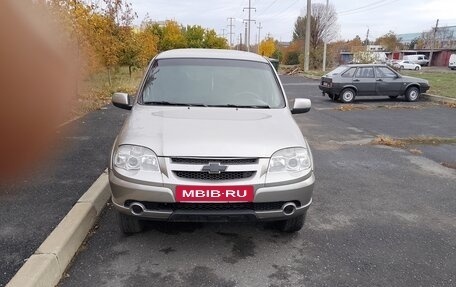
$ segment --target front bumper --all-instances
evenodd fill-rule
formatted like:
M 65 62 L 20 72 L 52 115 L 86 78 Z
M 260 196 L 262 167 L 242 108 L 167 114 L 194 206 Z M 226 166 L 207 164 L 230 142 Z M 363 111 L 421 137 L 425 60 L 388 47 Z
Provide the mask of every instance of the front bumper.
M 141 183 L 134 183 L 123 179 L 119 177 L 111 170 L 109 174 L 113 205 L 119 212 L 137 217 L 142 219 L 185 222 L 190 221 L 194 222 L 209 221 L 223 222 L 232 221 L 254 221 L 283 220 L 305 214 L 312 202 L 312 196 L 315 179 L 313 172 L 307 177 L 299 181 L 280 185 L 269 186 L 259 185 L 256 186 L 254 200 L 252 206 L 257 204 L 271 206 L 272 208 L 263 208 L 259 209 L 253 208 L 238 209 L 232 210 L 224 207 L 222 203 L 216 208 L 212 209 L 202 208 L 195 208 L 194 210 L 187 208 L 182 209 L 178 207 L 163 208 L 163 205 L 180 206 L 176 202 L 173 189 L 167 187 L 146 185 Z M 296 204 L 296 211 L 291 215 L 286 215 L 283 211 L 282 201 L 284 203 L 292 202 Z M 143 211 L 139 214 L 133 212 L 129 205 L 133 202 L 140 204 Z M 155 208 L 157 203 L 162 203 L 159 208 Z M 182 206 L 186 203 L 180 203 Z

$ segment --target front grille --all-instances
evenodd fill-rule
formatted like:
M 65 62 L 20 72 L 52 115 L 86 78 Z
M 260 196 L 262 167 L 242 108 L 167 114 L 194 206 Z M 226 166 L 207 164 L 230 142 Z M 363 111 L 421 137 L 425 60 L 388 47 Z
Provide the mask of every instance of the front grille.
M 172 163 L 183 164 L 190 164 L 205 165 L 210 163 L 211 162 L 216 162 L 225 165 L 240 165 L 255 164 L 258 162 L 258 158 L 235 158 L 231 159 L 227 158 L 171 158 Z
M 139 202 L 144 205 L 146 209 L 150 210 L 171 211 L 181 210 L 190 211 L 222 211 L 245 210 L 265 211 L 276 210 L 281 210 L 285 202 L 281 201 L 280 202 L 276 202 L 254 203 L 250 202 L 246 203 L 170 203 L 148 202 Z M 124 203 L 127 208 L 133 201 L 129 200 Z M 295 201 L 293 202 L 299 207 L 301 202 Z
M 188 179 L 192 179 L 212 181 L 233 180 L 240 179 L 244 179 L 252 177 L 255 173 L 255 171 L 244 171 L 226 172 L 222 172 L 218 174 L 209 174 L 208 172 L 196 171 L 174 171 L 177 177 Z

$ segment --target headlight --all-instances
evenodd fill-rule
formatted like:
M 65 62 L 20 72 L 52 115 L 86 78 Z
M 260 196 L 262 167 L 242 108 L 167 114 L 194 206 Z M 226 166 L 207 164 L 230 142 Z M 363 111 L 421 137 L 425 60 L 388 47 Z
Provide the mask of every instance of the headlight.
M 147 148 L 139 146 L 131 145 L 121 145 L 117 149 L 113 158 L 113 167 L 129 171 L 140 171 L 138 170 L 147 171 L 159 171 L 159 166 L 157 157 L 153 151 Z
M 277 151 L 272 156 L 269 163 L 268 172 L 266 180 L 267 184 L 268 183 L 278 182 L 292 179 L 302 177 L 309 173 L 312 167 L 312 161 L 310 153 L 307 148 L 299 147 L 289 148 Z
M 310 157 L 307 148 L 287 148 L 274 153 L 270 160 L 268 171 L 271 172 L 298 172 L 304 170 L 310 169 L 311 165 Z

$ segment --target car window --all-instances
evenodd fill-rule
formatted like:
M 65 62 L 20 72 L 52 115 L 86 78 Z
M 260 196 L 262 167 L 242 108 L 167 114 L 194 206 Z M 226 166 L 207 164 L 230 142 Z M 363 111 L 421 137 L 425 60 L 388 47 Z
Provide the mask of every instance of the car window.
M 374 71 L 372 67 L 359 67 L 356 72 L 355 77 L 358 78 L 374 78 Z
M 347 66 L 340 66 L 335 69 L 329 72 L 327 75 L 332 76 L 332 75 L 336 75 L 341 73 L 347 69 Z
M 392 71 L 386 67 L 376 67 L 375 70 L 377 77 L 382 78 L 395 78 L 396 76 L 396 74 Z
M 352 67 L 354 68 L 351 68 L 344 72 L 341 76 L 345 78 L 352 78 L 354 76 L 356 69 L 357 68 Z
M 272 68 L 269 64 L 259 62 L 236 60 L 188 58 L 190 59 L 163 59 L 155 60 L 151 67 L 145 84 L 142 90 L 140 103 L 151 102 L 169 102 L 183 104 L 218 105 L 266 105 L 272 108 L 281 108 L 285 106 L 285 100 Z

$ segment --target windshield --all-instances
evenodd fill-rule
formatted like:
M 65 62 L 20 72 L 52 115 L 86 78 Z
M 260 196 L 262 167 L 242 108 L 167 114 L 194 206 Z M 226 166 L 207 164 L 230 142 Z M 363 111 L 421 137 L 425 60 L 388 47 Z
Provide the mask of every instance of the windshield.
M 284 98 L 275 76 L 269 64 L 249 61 L 216 59 L 160 59 L 153 62 L 142 91 L 140 104 L 165 105 L 185 105 L 208 106 L 239 107 L 272 108 L 285 108 Z

